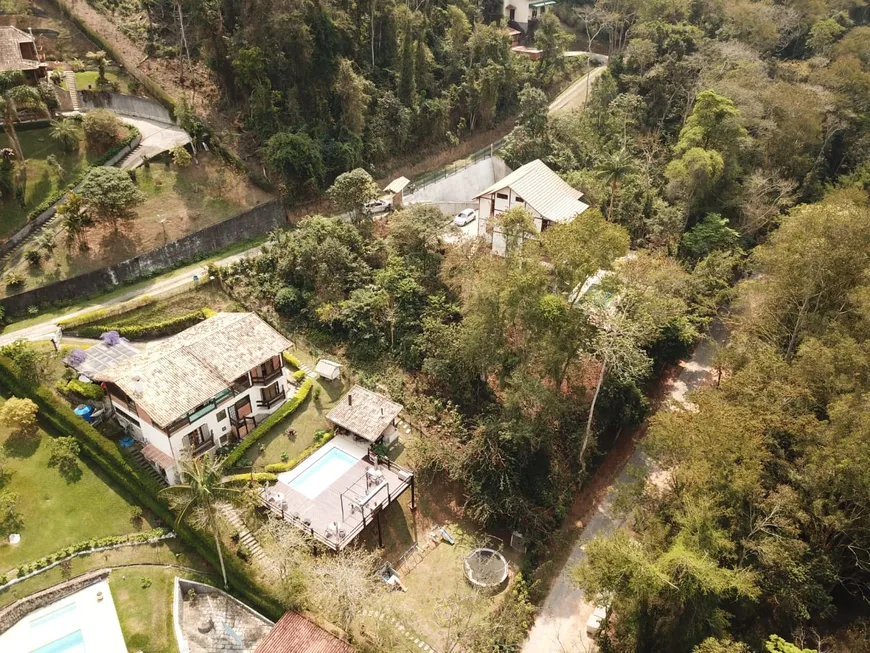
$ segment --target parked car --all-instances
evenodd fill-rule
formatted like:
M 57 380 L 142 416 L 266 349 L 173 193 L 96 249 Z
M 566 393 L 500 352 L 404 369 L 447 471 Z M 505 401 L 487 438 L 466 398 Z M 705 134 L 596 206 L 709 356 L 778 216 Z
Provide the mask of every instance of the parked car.
M 586 625 L 586 631 L 589 636 L 593 637 L 597 634 L 601 627 L 602 622 L 606 619 L 608 610 L 607 606 L 599 606 L 601 605 L 595 607 L 593 612 L 588 619 Z
M 454 224 L 457 226 L 462 227 L 474 221 L 477 217 L 477 211 L 473 209 L 465 209 L 455 216 L 454 220 Z
M 391 201 L 382 199 L 375 199 L 365 203 L 364 209 L 369 215 L 373 215 L 392 211 L 392 205 Z

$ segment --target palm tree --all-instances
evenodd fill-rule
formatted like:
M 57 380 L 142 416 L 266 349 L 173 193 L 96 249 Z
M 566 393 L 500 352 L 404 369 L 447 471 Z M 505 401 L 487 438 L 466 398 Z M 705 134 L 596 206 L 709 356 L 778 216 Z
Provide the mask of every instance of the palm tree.
M 100 51 L 86 53 L 86 58 L 98 67 L 98 86 L 104 85 L 107 81 L 105 75 L 105 70 L 107 65 L 111 64 L 111 61 L 109 60 L 105 51 L 99 50 Z
M 217 504 L 221 502 L 237 503 L 243 498 L 243 490 L 229 486 L 223 481 L 223 462 L 206 454 L 200 457 L 182 463 L 182 475 L 184 482 L 164 489 L 160 493 L 168 495 L 173 508 L 177 510 L 176 527 L 186 518 L 191 517 L 195 525 L 207 527 L 213 535 L 218 554 L 225 589 L 228 585 L 220 540 L 220 528 L 216 512 Z
M 64 203 L 57 207 L 57 213 L 63 218 L 67 233 L 67 248 L 71 249 L 73 242 L 77 243 L 81 251 L 87 248 L 87 242 L 85 238 L 86 230 L 95 223 L 89 213 L 86 203 L 81 195 L 71 192 Z
M 4 129 L 19 166 L 19 173 L 17 193 L 20 202 L 24 202 L 27 178 L 26 160 L 13 123 L 18 120 L 18 111 L 24 109 L 37 109 L 46 110 L 44 103 L 37 89 L 26 85 L 23 74 L 19 71 L 5 71 L 0 73 L 0 112 L 2 116 Z
M 78 146 L 80 138 L 78 128 L 75 122 L 68 119 L 60 121 L 52 121 L 50 125 L 51 127 L 50 137 L 58 142 L 64 151 L 70 152 L 74 151 Z
M 636 168 L 634 163 L 630 155 L 624 147 L 620 150 L 612 153 L 600 161 L 596 167 L 596 171 L 600 178 L 610 185 L 611 192 L 607 217 L 608 221 L 612 221 L 612 213 L 619 185 L 629 175 L 635 172 Z

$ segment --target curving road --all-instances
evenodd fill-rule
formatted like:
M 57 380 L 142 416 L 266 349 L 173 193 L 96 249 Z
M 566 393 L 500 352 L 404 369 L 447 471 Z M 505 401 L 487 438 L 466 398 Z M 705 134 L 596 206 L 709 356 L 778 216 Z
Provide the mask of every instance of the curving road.
M 582 108 L 585 104 L 594 82 L 605 70 L 607 58 L 602 55 L 596 55 L 603 61 L 603 65 L 593 69 L 586 75 L 580 78 L 574 82 L 558 96 L 549 106 L 549 113 L 552 114 L 562 111 L 567 111 Z
M 608 489 L 604 498 L 599 504 L 575 543 L 567 561 L 551 587 L 523 648 L 523 653 L 591 653 L 597 650 L 594 641 L 586 634 L 586 623 L 595 606 L 586 600 L 584 592 L 575 586 L 571 578 L 572 569 L 585 558 L 585 544 L 597 535 L 612 532 L 623 524 L 624 520 L 613 513 L 611 504 L 616 495 L 616 486 L 636 480 L 635 469 L 640 468 L 650 475 L 652 471 L 649 462 L 640 450 L 636 449 L 628 462 Z M 682 371 L 669 389 L 668 394 L 671 401 L 685 406 L 689 405 L 685 398 L 686 393 L 712 382 L 713 362 L 716 345 L 725 341 L 727 333 L 723 325 L 717 320 L 712 325 L 708 339 L 700 343 L 689 360 L 681 363 Z

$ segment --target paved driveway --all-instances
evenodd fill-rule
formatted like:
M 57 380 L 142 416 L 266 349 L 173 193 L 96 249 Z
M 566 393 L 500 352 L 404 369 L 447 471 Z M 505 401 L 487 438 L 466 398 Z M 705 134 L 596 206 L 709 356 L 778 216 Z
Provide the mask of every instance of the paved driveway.
M 151 158 L 165 151 L 170 150 L 177 146 L 189 143 L 190 139 L 187 133 L 180 127 L 148 119 L 119 115 L 119 119 L 128 124 L 135 126 L 141 132 L 142 140 L 134 155 L 125 161 L 122 167 L 129 168 L 140 164 L 144 157 Z
M 594 643 L 586 633 L 586 622 L 595 606 L 586 600 L 583 591 L 576 587 L 571 580 L 571 570 L 585 558 L 585 544 L 597 535 L 612 532 L 622 525 L 623 520 L 613 515 L 611 507 L 618 486 L 634 479 L 633 469 L 639 467 L 651 473 L 649 462 L 639 450 L 635 450 L 628 463 L 608 490 L 603 501 L 596 508 L 594 514 L 581 533 L 571 552 L 565 565 L 554 582 L 523 648 L 523 653 L 570 653 L 591 652 L 596 650 Z M 682 370 L 669 392 L 670 399 L 684 404 L 686 392 L 696 389 L 712 380 L 715 346 L 708 341 L 703 341 L 696 349 L 691 359 L 682 363 Z M 727 332 L 718 320 L 711 327 L 710 335 L 716 342 L 723 343 Z

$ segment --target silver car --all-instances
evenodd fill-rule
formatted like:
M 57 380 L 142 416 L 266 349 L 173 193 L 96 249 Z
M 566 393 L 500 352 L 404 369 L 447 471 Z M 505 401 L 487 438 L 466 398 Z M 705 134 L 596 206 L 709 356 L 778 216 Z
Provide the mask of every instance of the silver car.
M 392 210 L 392 205 L 391 201 L 382 199 L 374 199 L 365 203 L 364 208 L 365 212 L 371 215 L 388 212 Z

